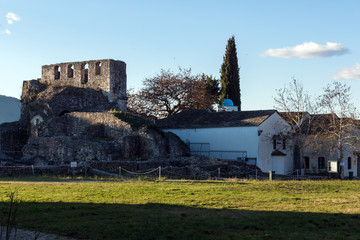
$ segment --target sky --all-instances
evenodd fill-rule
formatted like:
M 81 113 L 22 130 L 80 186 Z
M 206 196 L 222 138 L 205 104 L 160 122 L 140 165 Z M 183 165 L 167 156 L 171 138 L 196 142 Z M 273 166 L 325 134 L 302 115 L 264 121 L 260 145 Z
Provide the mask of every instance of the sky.
M 140 89 L 144 80 L 156 75 L 163 69 L 178 72 L 178 67 L 191 68 L 194 75 L 203 73 L 219 78 L 227 41 L 231 36 L 235 36 L 240 72 L 240 81 L 242 110 L 273 109 L 277 89 L 282 88 L 294 78 L 302 82 L 306 90 L 313 94 L 320 94 L 324 87 L 336 80 L 351 86 L 353 101 L 356 107 L 360 110 L 360 33 L 358 25 L 360 21 L 360 0 L 304 0 L 300 1 L 280 0 L 149 0 L 94 0 L 60 1 L 38 0 L 0 0 L 0 94 L 20 98 L 23 80 L 41 78 L 41 66 L 56 63 L 102 59 L 123 60 L 127 65 L 127 88 Z

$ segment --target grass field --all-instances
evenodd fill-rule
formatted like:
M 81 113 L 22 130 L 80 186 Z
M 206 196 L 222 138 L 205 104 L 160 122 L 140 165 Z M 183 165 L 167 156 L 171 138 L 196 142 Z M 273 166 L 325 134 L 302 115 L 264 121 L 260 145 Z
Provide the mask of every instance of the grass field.
M 165 182 L 152 181 L 86 182 L 4 182 L 0 183 L 0 197 L 1 219 L 5 219 L 8 202 L 7 193 L 15 190 L 17 199 L 21 201 L 17 216 L 18 227 L 53 233 L 76 238 L 91 239 L 360 239 L 360 181 L 209 181 Z

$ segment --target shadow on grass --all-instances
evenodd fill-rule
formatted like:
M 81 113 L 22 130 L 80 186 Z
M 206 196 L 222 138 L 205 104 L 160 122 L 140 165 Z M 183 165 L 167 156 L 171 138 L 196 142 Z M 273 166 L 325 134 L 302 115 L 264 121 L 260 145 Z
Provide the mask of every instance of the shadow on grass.
M 120 204 L 65 203 L 64 203 L 21 203 L 17 216 L 18 227 L 47 232 L 80 239 L 360 239 L 358 228 L 360 221 L 360 214 L 355 214 L 297 213 L 293 212 L 256 211 L 221 209 L 214 209 L 194 208 L 175 205 L 157 204 L 132 205 Z M 5 211 L 1 211 L 1 219 L 4 219 Z M 0 210 L 6 203 L 0 201 Z

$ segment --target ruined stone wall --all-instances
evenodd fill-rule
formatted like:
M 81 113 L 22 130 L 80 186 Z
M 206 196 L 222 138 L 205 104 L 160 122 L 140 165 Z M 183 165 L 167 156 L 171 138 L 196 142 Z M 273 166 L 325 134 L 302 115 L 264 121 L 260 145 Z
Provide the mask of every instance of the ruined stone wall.
M 67 131 L 69 135 L 70 134 L 77 136 L 97 136 L 105 138 L 112 138 L 115 140 L 119 140 L 126 136 L 134 134 L 134 133 L 130 125 L 126 122 L 122 121 L 117 118 L 110 112 L 74 112 L 66 114 Z
M 110 112 L 71 112 L 55 118 L 49 123 L 43 122 L 43 129 L 39 128 L 36 135 L 33 135 L 23 149 L 25 159 L 32 159 L 36 157 L 56 163 L 64 163 L 70 161 L 106 161 L 118 159 L 146 159 L 156 157 L 183 156 L 188 154 L 188 148 L 180 139 L 162 132 L 144 126 L 136 127 L 132 127 L 130 123 L 122 120 L 116 117 Z
M 116 102 L 118 105 L 120 110 L 126 110 L 126 99 L 127 101 L 126 92 L 126 64 L 121 61 L 117 61 L 109 59 L 103 60 L 95 60 L 80 62 L 68 62 L 42 66 L 42 76 L 39 82 L 45 84 L 55 86 L 71 86 L 81 88 L 88 88 L 96 90 L 102 90 L 103 92 L 108 98 L 110 102 Z
M 24 145 L 25 145 L 28 138 L 28 131 L 19 124 L 19 122 L 12 122 L 10 123 L 6 123 L 0 124 L 0 160 L 11 160 L 18 159 L 22 157 L 22 153 L 21 151 Z
M 125 63 L 124 63 L 120 61 L 110 61 L 110 98 L 112 101 L 116 101 L 119 109 L 123 111 L 126 111 L 127 107 L 127 82 L 126 67 Z
M 56 137 L 31 137 L 30 140 L 23 149 L 24 158 L 21 160 L 25 163 L 33 159 L 33 158 L 44 159 L 45 162 L 53 164 L 68 164 L 73 161 L 81 162 L 93 160 L 94 161 L 110 161 L 114 158 L 119 158 L 122 151 L 116 150 L 116 144 L 112 142 L 96 142 L 83 139 L 74 139 L 70 137 L 62 136 Z
M 37 136 L 51 136 L 58 126 L 59 125 L 56 121 L 57 118 L 67 113 L 80 111 L 89 112 L 97 112 L 108 111 L 113 108 L 116 108 L 116 103 L 110 103 L 107 98 L 99 91 L 88 89 L 72 87 L 54 87 L 41 84 L 37 81 L 24 82 L 24 88 L 29 89 L 22 97 L 22 104 L 21 123 L 29 125 L 32 131 L 31 132 Z

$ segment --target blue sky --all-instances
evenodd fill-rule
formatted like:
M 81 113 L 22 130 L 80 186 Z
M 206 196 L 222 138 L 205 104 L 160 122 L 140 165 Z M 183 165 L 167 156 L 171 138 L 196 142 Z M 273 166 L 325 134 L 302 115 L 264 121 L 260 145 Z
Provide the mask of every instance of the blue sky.
M 108 58 L 125 61 L 127 65 L 128 88 L 140 89 L 143 79 L 153 76 L 162 69 L 177 71 L 178 67 L 187 68 L 191 67 L 193 74 L 204 73 L 218 78 L 227 41 L 234 34 L 236 42 L 240 69 L 242 102 L 242 110 L 269 109 L 273 108 L 275 91 L 291 81 L 292 76 L 299 79 L 307 90 L 314 94 L 320 93 L 324 87 L 335 79 L 351 86 L 355 106 L 360 109 L 360 33 L 358 24 L 360 20 L 360 0 L 324 1 L 320 0 L 284 1 L 276 0 L 270 1 L 250 0 L 246 1 L 214 0 L 150 1 L 132 0 L 72 1 L 68 0 L 56 1 L 0 0 L 0 94 L 20 98 L 22 81 L 41 77 L 41 66 L 47 64 Z

